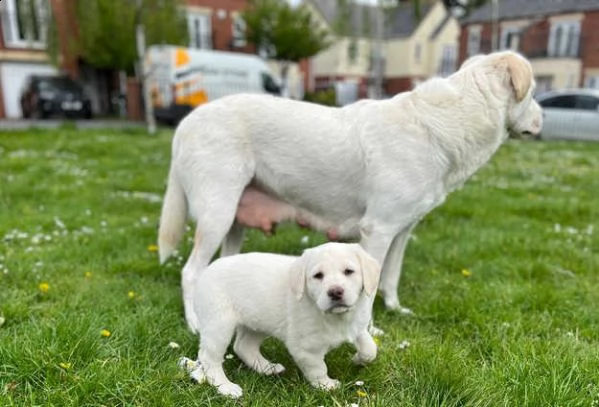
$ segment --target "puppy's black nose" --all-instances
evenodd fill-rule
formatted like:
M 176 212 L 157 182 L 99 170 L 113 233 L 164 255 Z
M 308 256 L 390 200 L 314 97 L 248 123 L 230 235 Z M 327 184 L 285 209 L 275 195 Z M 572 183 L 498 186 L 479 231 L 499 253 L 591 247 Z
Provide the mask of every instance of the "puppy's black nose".
M 328 296 L 333 300 L 338 301 L 342 299 L 344 293 L 344 289 L 341 287 L 337 286 L 330 288 L 327 292 Z

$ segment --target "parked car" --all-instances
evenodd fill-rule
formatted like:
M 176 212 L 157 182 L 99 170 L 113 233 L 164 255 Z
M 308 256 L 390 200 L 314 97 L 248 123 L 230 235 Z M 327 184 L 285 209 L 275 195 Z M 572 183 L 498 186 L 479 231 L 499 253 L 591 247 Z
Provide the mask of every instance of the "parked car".
M 54 116 L 61 116 L 71 118 L 84 118 L 88 119 L 92 117 L 91 104 L 90 100 L 86 95 L 81 85 L 67 76 L 30 76 L 26 81 L 22 91 L 20 101 L 22 112 L 24 118 L 31 118 L 42 119 Z
M 536 98 L 543 109 L 543 128 L 540 137 L 542 139 L 561 139 L 588 140 L 599 141 L 599 89 L 570 89 L 549 92 L 538 95 Z

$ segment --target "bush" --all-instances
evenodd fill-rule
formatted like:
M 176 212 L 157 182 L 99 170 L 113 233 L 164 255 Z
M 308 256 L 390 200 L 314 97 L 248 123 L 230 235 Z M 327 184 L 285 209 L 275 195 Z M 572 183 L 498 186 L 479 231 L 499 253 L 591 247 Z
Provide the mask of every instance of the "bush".
M 323 105 L 330 106 L 336 106 L 336 97 L 335 90 L 331 88 L 331 89 L 324 90 L 313 92 L 306 92 L 304 99 L 306 101 Z

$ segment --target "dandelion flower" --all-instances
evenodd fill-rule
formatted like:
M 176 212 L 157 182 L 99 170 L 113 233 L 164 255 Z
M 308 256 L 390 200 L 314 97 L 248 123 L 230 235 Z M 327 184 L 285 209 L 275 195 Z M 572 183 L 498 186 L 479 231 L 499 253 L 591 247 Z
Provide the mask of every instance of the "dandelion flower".
M 149 250 L 147 251 L 153 252 L 157 252 L 158 250 L 158 246 L 154 244 L 150 244 L 152 245 L 149 245 L 147 249 Z
M 180 345 L 178 343 L 174 342 L 170 341 L 172 342 L 169 342 L 168 347 L 172 349 L 176 349 L 180 348 Z
M 87 278 L 88 279 L 92 277 L 92 273 L 88 271 L 84 273 L 85 278 Z
M 43 293 L 47 293 L 49 291 L 50 285 L 48 283 L 44 282 L 41 282 L 38 287 L 41 292 Z
M 363 398 L 367 396 L 367 393 L 366 392 L 362 390 L 358 390 L 357 393 L 358 396 Z
M 462 269 L 462 271 L 461 272 L 464 277 L 469 277 L 473 274 L 472 273 L 470 270 L 466 269 Z
M 102 329 L 101 332 L 100 331 L 102 337 L 109 337 L 111 336 L 111 332 L 110 331 L 106 329 Z
M 64 369 L 67 370 L 71 368 L 72 364 L 69 362 L 63 362 L 59 363 L 59 366 Z
M 379 346 L 381 341 L 380 340 L 378 336 L 374 336 L 373 339 L 376 345 Z
M 134 299 L 137 295 L 134 291 L 129 291 L 128 294 L 128 298 L 130 299 Z

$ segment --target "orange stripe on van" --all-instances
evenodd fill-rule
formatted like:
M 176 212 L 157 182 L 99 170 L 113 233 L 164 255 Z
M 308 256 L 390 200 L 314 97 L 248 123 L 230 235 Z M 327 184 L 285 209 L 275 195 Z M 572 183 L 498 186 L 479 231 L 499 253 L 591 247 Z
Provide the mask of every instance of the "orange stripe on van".
M 189 54 L 186 49 L 182 48 L 177 48 L 175 54 L 175 67 L 177 67 L 178 68 L 188 64 L 190 62 L 190 58 Z

